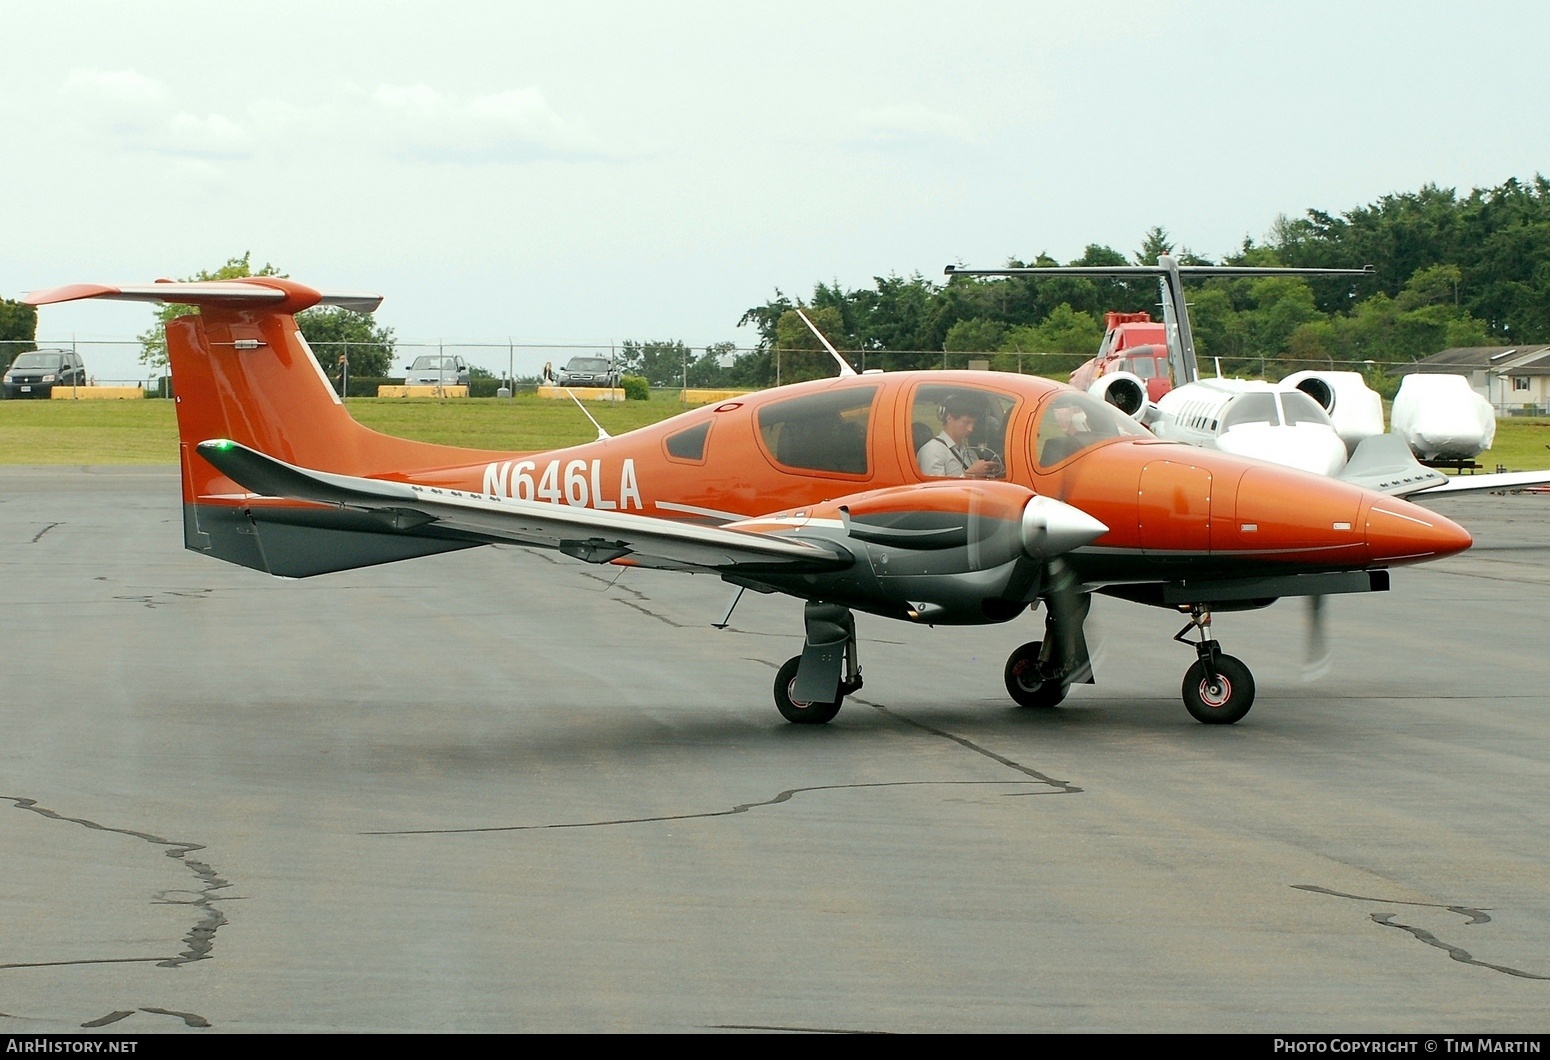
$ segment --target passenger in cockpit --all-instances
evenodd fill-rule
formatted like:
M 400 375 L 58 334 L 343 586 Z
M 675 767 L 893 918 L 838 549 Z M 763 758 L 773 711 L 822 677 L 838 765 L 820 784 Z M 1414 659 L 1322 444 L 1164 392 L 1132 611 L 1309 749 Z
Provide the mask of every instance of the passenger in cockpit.
M 999 459 L 987 459 L 980 454 L 978 448 L 969 444 L 980 418 L 983 404 L 974 398 L 955 394 L 946 398 L 938 412 L 944 429 L 919 447 L 917 457 L 922 474 L 929 477 L 980 478 L 1001 478 L 1004 474 L 1004 467 Z

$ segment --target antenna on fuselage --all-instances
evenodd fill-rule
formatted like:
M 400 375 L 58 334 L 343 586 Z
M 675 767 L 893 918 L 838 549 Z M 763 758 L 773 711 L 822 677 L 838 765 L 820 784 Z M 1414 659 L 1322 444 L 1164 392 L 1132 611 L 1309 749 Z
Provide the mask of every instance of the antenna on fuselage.
M 839 365 L 841 378 L 858 375 L 855 370 L 840 354 L 837 350 L 807 316 L 799 306 L 795 311 L 804 323 L 836 361 Z
M 1179 265 L 1171 255 L 1161 254 L 1157 266 L 1062 266 L 989 269 L 968 269 L 949 264 L 944 271 L 946 275 L 1043 277 L 1066 276 L 1118 279 L 1156 277 L 1159 282 L 1168 350 L 1177 386 L 1199 379 L 1198 363 L 1182 285 L 1183 277 L 1260 277 L 1286 275 L 1309 276 L 1372 276 L 1376 269 L 1371 264 L 1358 269 L 1192 265 Z
M 611 438 L 607 431 L 603 428 L 576 396 L 568 386 L 565 390 L 567 394 L 597 430 L 597 440 L 603 440 Z

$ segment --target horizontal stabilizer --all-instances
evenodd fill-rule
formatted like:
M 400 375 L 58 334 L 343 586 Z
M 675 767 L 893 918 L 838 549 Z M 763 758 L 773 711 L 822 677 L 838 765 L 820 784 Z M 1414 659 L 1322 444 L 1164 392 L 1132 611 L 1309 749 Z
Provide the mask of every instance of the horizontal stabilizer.
M 320 292 L 291 281 L 270 277 L 257 277 L 220 281 L 161 281 L 151 284 L 117 286 L 77 284 L 30 292 L 21 301 L 36 306 L 91 298 L 216 306 L 235 308 L 284 308 L 292 312 L 315 305 L 333 306 L 364 314 L 373 313 L 380 305 L 383 297 L 374 294 L 354 292 Z
M 646 565 L 664 563 L 678 568 L 719 572 L 815 572 L 850 568 L 855 558 L 840 545 L 826 541 L 727 527 L 711 527 L 613 511 L 508 498 L 397 482 L 322 473 L 294 466 L 227 439 L 200 442 L 198 454 L 231 480 L 254 493 L 386 513 L 414 535 L 436 530 L 455 533 L 461 539 L 485 543 L 508 542 L 552 548 L 593 563 L 629 557 Z M 417 521 L 408 517 L 415 513 L 428 518 Z
M 1403 438 L 1393 434 L 1380 434 L 1365 438 L 1358 445 L 1338 478 L 1352 484 L 1394 496 L 1402 497 L 1438 486 L 1448 481 L 1448 476 L 1419 464 Z

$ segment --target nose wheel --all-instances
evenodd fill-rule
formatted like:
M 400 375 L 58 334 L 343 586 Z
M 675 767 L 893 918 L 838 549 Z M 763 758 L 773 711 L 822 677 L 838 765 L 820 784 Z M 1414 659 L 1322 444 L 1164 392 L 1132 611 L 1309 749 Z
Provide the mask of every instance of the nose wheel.
M 1185 638 L 1193 628 L 1200 631 L 1200 640 L 1194 644 L 1198 658 L 1187 670 L 1182 683 L 1182 697 L 1187 710 L 1196 720 L 1206 724 L 1231 724 L 1241 720 L 1249 711 L 1255 698 L 1255 685 L 1251 672 L 1239 659 L 1221 652 L 1218 643 L 1210 634 L 1210 610 L 1202 605 L 1193 605 L 1190 622 L 1173 638 L 1181 643 L 1190 644 Z

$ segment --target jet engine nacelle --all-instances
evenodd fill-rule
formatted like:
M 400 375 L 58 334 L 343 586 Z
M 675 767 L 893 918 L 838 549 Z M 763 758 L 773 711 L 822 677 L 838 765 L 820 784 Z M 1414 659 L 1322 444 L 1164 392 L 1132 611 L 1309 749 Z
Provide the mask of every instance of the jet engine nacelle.
M 1382 398 L 1368 386 L 1361 373 L 1340 371 L 1299 371 L 1284 378 L 1281 385 L 1292 386 L 1313 398 L 1329 415 L 1336 431 L 1350 455 L 1363 439 L 1384 433 Z
M 1460 460 L 1473 458 L 1493 445 L 1496 426 L 1495 410 L 1484 397 L 1472 389 L 1464 376 L 1449 374 L 1413 374 L 1404 377 L 1391 410 L 1393 429 L 1421 460 Z
M 1148 393 L 1146 383 L 1133 373 L 1120 371 L 1104 375 L 1094 382 L 1088 389 L 1089 394 L 1108 403 L 1138 422 L 1144 422 L 1149 405 Z

